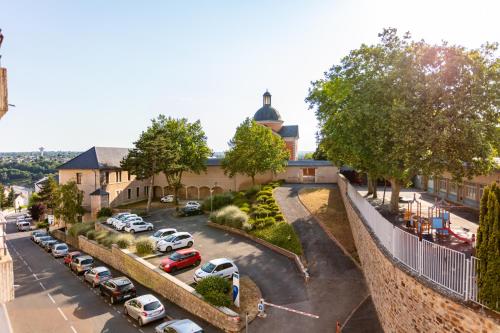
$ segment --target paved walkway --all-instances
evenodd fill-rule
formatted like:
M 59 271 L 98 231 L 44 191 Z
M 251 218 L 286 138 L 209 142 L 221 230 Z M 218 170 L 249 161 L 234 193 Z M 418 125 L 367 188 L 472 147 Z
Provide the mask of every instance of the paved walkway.
M 307 302 L 290 305 L 295 308 L 319 315 L 320 319 L 312 319 L 304 326 L 300 328 L 300 332 L 333 332 L 337 321 L 343 323 L 355 308 L 359 309 L 351 317 L 343 332 L 382 332 L 371 298 L 365 299 L 369 292 L 364 279 L 362 272 L 323 231 L 316 221 L 300 202 L 298 198 L 298 192 L 300 188 L 313 186 L 315 185 L 288 185 L 275 189 L 275 197 L 288 222 L 292 224 L 298 233 L 301 240 L 311 277 L 309 282 L 305 287 L 308 298 Z M 325 331 L 325 327 L 330 328 Z

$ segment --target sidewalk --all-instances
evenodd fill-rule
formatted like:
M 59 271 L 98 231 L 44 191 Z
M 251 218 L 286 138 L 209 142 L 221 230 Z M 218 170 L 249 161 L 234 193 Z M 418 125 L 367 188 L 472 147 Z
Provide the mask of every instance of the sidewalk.
M 4 303 L 3 303 L 1 304 L 0 305 L 0 332 L 4 333 L 13 333 L 12 327 L 11 326 L 10 319 L 8 314 L 7 309 Z

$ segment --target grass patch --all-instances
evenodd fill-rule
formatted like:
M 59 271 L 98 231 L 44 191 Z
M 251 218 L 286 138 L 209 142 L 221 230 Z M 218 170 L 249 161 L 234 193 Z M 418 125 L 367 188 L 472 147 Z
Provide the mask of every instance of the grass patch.
M 154 244 L 152 240 L 147 237 L 142 237 L 138 239 L 137 239 L 135 243 L 135 245 L 136 253 L 140 256 L 145 256 L 154 253 Z
M 299 191 L 299 196 L 301 201 L 306 207 L 333 235 L 337 240 L 358 263 L 359 259 L 355 245 L 350 226 L 340 192 L 338 188 L 327 189 L 323 188 L 304 188 Z
M 251 234 L 255 236 L 292 252 L 298 255 L 302 255 L 302 247 L 299 239 L 292 226 L 285 222 L 278 222 L 280 223 L 275 223 L 260 229 L 255 229 L 249 232 Z

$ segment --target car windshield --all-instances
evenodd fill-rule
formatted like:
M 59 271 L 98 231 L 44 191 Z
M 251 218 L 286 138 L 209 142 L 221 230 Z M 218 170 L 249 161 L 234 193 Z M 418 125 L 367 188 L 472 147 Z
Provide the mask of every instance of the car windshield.
M 81 261 L 81 265 L 89 265 L 93 263 L 93 260 L 91 259 L 85 259 Z
M 208 273 L 212 273 L 213 269 L 214 271 L 215 265 L 209 262 L 205 264 L 204 264 L 201 269 L 205 272 Z
M 174 261 L 178 261 L 182 259 L 183 259 L 183 255 L 180 254 L 176 252 L 174 253 L 168 258 Z
M 121 291 L 126 291 L 132 288 L 132 284 L 131 283 L 127 283 L 122 285 L 117 285 L 117 288 Z
M 158 309 L 160 306 L 161 308 L 161 303 L 157 301 L 156 301 L 149 303 L 145 305 L 144 306 L 144 310 L 147 311 L 152 311 Z
M 57 246 L 58 251 L 59 250 L 63 250 L 67 249 L 67 246 L 65 245 L 61 245 L 63 246 Z
M 102 277 L 106 276 L 110 276 L 111 275 L 109 271 L 101 271 L 103 272 L 99 272 L 98 275 L 98 276 Z
M 164 240 L 168 242 L 172 241 L 176 236 L 175 237 L 172 233 L 172 235 L 167 236 Z
M 152 235 L 155 237 L 160 237 L 162 233 L 162 231 L 157 231 Z

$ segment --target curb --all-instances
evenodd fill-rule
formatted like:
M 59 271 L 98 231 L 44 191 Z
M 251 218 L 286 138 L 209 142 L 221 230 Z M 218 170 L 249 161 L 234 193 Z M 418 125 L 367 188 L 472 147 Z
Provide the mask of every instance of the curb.
M 292 252 L 284 249 L 261 239 L 248 234 L 242 231 L 241 230 L 207 221 L 208 226 L 216 228 L 244 237 L 262 245 L 279 254 L 283 255 L 292 260 L 293 260 L 300 273 L 302 274 L 304 279 L 306 283 L 308 282 L 310 277 L 307 268 L 303 264 L 299 256 Z
M 324 224 L 324 223 L 317 218 L 302 201 L 300 198 L 300 189 L 298 193 L 297 191 L 297 196 L 298 200 L 300 203 L 306 210 L 311 216 L 320 226 L 327 235 L 341 250 L 361 271 L 363 269 L 362 268 L 358 261 L 355 260 L 352 256 L 345 248 L 334 236 L 331 232 Z

